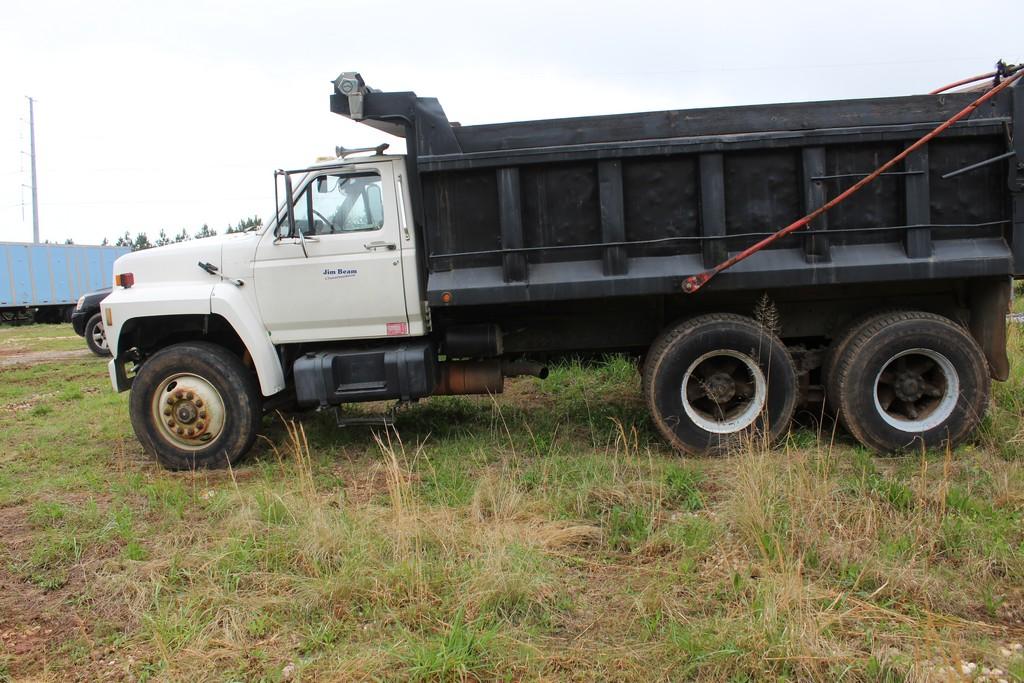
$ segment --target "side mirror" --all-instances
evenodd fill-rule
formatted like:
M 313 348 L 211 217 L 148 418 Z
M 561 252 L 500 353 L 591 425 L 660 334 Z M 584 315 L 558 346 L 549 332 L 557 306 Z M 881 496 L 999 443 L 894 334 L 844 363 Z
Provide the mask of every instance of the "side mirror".
M 289 236 L 295 236 L 297 231 L 294 213 L 294 203 L 293 188 L 291 178 L 289 174 L 285 172 L 284 177 L 286 200 L 286 212 L 289 229 Z M 301 239 L 301 231 L 299 235 Z
M 305 257 L 308 258 L 308 254 L 305 244 L 305 237 L 303 233 L 297 229 L 294 211 L 294 194 L 292 182 L 290 174 L 284 170 L 275 171 L 275 175 L 283 175 L 285 187 L 286 201 L 286 214 L 289 232 L 287 237 L 295 237 L 297 234 Z M 278 234 L 274 241 L 278 242 L 285 236 Z M 277 186 L 275 180 L 275 200 Z

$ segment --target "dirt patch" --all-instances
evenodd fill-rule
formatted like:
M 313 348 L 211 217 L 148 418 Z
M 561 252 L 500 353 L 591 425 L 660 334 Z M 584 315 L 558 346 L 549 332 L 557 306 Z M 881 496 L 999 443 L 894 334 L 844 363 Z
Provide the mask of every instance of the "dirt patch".
M 374 465 L 361 475 L 351 468 L 340 470 L 346 482 L 344 488 L 346 501 L 356 506 L 366 506 L 389 493 L 387 473 L 384 467 Z
M 81 608 L 75 606 L 76 600 L 89 592 L 90 577 L 101 557 L 92 557 L 69 571 L 67 580 L 60 588 L 49 590 L 34 584 L 17 573 L 18 562 L 29 554 L 35 538 L 29 519 L 29 505 L 0 508 L 0 655 L 7 659 L 8 670 L 13 680 L 28 680 L 62 660 L 65 655 L 60 653 L 72 643 L 79 643 L 85 648 L 73 670 L 64 672 L 65 680 L 99 680 L 122 679 L 127 673 L 126 663 L 109 647 L 103 647 L 96 634 L 96 615 L 83 613 Z M 95 496 L 73 493 L 63 501 L 75 505 L 87 499 L 96 500 Z M 106 620 L 123 621 L 123 615 L 104 614 Z M 109 501 L 97 500 L 105 507 Z
M 42 394 L 36 394 L 28 397 L 23 400 L 16 403 L 10 404 L 0 407 L 0 412 L 5 413 L 18 413 L 30 410 L 40 403 L 54 396 L 54 392 L 50 392 Z
M 47 591 L 26 581 L 11 571 L 10 564 L 31 545 L 32 535 L 28 522 L 29 509 L 26 505 L 0 509 L 0 546 L 3 550 L 0 566 L 0 650 L 11 658 L 10 672 L 15 679 L 41 671 L 55 645 L 67 642 L 84 633 L 84 622 L 64 603 L 68 591 L 75 591 L 70 582 L 59 591 Z
M 0 349 L 0 367 L 8 367 L 20 365 L 32 365 L 50 362 L 78 360 L 94 356 L 88 349 L 57 351 L 26 352 L 19 349 Z
M 7 344 L 36 341 L 46 341 L 82 338 L 77 335 L 64 335 L 62 336 L 47 336 L 25 337 L 13 337 L 4 341 L 3 343 Z
M 30 541 L 32 536 L 28 521 L 29 510 L 27 506 L 13 506 L 11 507 L 0 508 L 0 545 L 5 551 L 6 555 L 16 554 L 17 550 L 24 547 Z
M 12 660 L 9 672 L 16 677 L 41 670 L 49 655 L 57 646 L 79 637 L 85 633 L 85 623 L 65 603 L 61 591 L 52 593 L 31 585 L 11 573 L 4 567 L 0 567 L 0 641 L 3 650 Z

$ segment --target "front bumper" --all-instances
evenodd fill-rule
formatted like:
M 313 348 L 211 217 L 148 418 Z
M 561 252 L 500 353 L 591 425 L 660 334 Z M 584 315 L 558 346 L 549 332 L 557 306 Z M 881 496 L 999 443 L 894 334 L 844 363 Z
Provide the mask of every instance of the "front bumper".
M 125 358 L 113 358 L 108 363 L 108 371 L 112 386 L 114 391 L 118 393 L 126 391 L 131 387 L 133 378 L 127 376 L 124 365 L 125 363 Z
M 85 327 L 89 319 L 97 311 L 89 311 L 76 309 L 72 314 L 71 323 L 76 334 L 84 337 L 85 333 Z

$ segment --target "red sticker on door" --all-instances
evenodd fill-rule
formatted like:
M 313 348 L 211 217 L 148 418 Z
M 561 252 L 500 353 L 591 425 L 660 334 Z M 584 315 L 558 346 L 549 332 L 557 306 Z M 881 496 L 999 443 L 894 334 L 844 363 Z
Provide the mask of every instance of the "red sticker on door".
M 387 336 L 400 336 L 408 334 L 408 324 L 405 322 L 394 322 L 390 323 L 386 323 L 386 332 Z

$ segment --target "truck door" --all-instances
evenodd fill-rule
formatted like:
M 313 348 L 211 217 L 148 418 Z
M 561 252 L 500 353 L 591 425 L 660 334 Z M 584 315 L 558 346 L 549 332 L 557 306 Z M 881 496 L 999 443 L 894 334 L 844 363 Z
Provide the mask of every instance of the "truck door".
M 318 171 L 297 194 L 294 207 L 296 227 L 305 237 L 304 246 L 297 235 L 290 235 L 287 223 L 265 233 L 258 247 L 254 267 L 255 290 L 262 319 L 274 343 L 370 338 L 409 333 L 402 265 L 402 248 L 393 170 L 389 162 Z

